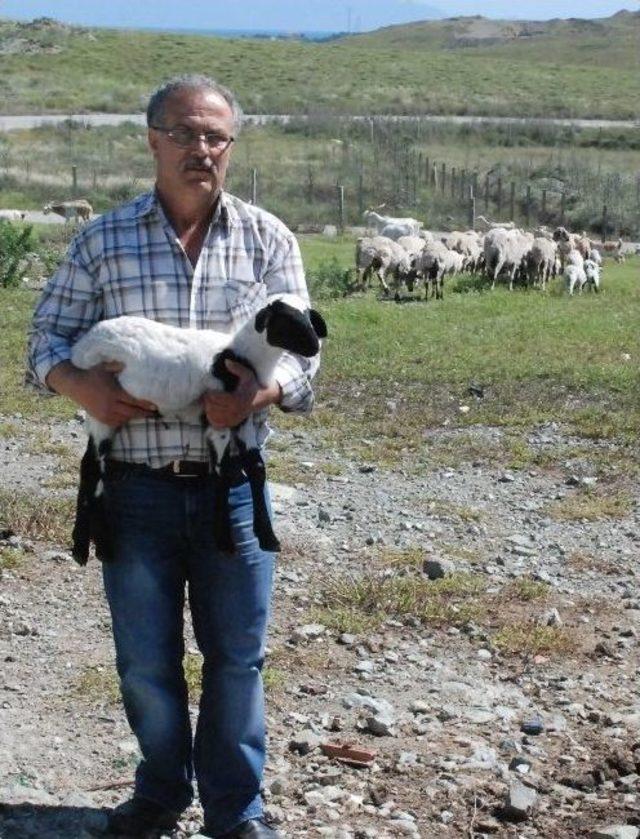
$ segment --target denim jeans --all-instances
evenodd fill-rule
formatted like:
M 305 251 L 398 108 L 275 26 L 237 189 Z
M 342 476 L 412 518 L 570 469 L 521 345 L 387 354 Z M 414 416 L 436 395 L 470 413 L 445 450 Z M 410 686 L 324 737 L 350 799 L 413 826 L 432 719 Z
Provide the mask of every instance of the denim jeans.
M 265 757 L 265 737 L 262 670 L 275 555 L 261 550 L 253 533 L 251 493 L 247 482 L 231 488 L 229 502 L 235 553 L 224 553 L 215 547 L 212 524 L 216 487 L 212 478 L 167 478 L 133 473 L 107 480 L 105 496 L 115 542 L 114 561 L 102 564 L 105 589 L 111 613 L 118 671 L 127 718 L 143 755 L 136 773 L 136 794 L 181 812 L 193 799 L 194 769 L 208 830 L 220 834 L 262 813 L 260 789 Z M 196 731 L 192 737 L 184 672 L 183 609 L 187 589 L 196 641 L 203 656 L 202 691 Z

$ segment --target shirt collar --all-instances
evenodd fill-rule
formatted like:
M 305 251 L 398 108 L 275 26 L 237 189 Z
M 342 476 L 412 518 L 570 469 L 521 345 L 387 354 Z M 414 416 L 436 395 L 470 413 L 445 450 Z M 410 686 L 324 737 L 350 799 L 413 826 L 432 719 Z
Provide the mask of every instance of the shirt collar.
M 239 218 L 237 211 L 232 202 L 228 193 L 221 191 L 211 224 L 223 226 L 228 229 L 237 224 Z M 155 189 L 140 196 L 137 200 L 134 210 L 134 215 L 139 218 L 161 210 L 161 206 L 156 193 Z

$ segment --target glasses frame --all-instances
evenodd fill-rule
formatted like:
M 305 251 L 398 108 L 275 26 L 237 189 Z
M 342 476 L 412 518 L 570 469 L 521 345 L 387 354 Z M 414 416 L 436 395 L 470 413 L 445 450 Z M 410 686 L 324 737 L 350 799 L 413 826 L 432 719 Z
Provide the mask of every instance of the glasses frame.
M 208 134 L 216 134 L 216 131 L 204 132 L 197 132 L 187 126 L 176 126 L 172 128 L 168 128 L 152 125 L 151 128 L 165 134 L 177 147 L 185 149 L 189 148 L 203 140 L 210 152 L 220 156 L 228 150 L 235 140 L 234 136 L 228 137 L 226 142 L 222 147 L 211 146 L 207 139 Z M 191 131 L 192 139 L 186 145 L 177 141 L 173 133 L 179 129 Z

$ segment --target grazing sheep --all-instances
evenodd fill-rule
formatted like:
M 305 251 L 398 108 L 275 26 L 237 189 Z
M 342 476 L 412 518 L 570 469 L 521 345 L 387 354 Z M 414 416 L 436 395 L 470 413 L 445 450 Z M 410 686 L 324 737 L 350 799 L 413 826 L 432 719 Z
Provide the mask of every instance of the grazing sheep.
M 535 237 L 527 256 L 527 266 L 529 282 L 532 284 L 540 284 L 541 288 L 545 291 L 547 282 L 555 275 L 556 266 L 557 246 L 553 240 L 545 237 Z
M 491 286 L 493 290 L 497 279 L 504 270 L 509 278 L 509 289 L 513 291 L 513 285 L 517 275 L 521 275 L 526 267 L 526 256 L 533 243 L 533 235 L 520 230 L 496 228 L 491 230 L 485 235 L 484 244 L 485 274 L 493 281 Z
M 395 241 L 381 236 L 361 237 L 356 240 L 356 287 L 362 290 L 366 290 L 371 276 L 374 272 L 379 279 L 384 295 L 388 296 L 390 291 L 387 279 L 391 277 L 394 285 L 396 300 L 399 295 L 399 289 L 404 281 L 411 292 L 413 288 L 413 277 L 411 269 L 411 261 L 405 249 Z
M 567 283 L 569 295 L 572 295 L 576 284 L 580 292 L 588 280 L 587 279 L 583 266 L 573 263 L 571 264 L 567 264 L 564 273 Z
M 431 288 L 431 298 L 443 299 L 444 275 L 450 275 L 462 270 L 464 257 L 457 252 L 449 250 L 441 241 L 435 240 L 427 243 L 421 252 L 413 261 L 413 269 L 416 275 L 424 278 L 425 288 L 425 300 L 429 299 L 429 288 Z
M 500 228 L 500 229 L 511 230 L 515 229 L 515 225 L 513 221 L 498 222 L 492 221 L 481 215 L 477 215 L 475 220 L 477 224 L 479 224 L 487 231 Z
M 417 235 L 423 223 L 411 217 L 403 217 L 403 218 L 380 215 L 372 210 L 366 210 L 363 214 L 363 218 L 368 226 L 376 230 L 378 234 L 383 235 L 384 228 L 388 226 L 393 226 L 393 231 L 398 233 L 392 238 L 397 238 L 402 235 Z
M 602 267 L 602 257 L 598 249 L 592 246 L 590 253 L 590 258 L 597 266 Z
M 319 313 L 309 309 L 305 301 L 293 294 L 280 294 L 269 299 L 268 303 L 232 335 L 209 330 L 183 329 L 135 316 L 124 316 L 99 322 L 80 338 L 72 348 L 71 362 L 78 368 L 87 369 L 104 362 L 117 362 L 125 366 L 117 375 L 121 386 L 131 395 L 156 404 L 160 416 L 177 417 L 193 420 L 202 416 L 201 396 L 208 390 L 234 391 L 238 378 L 227 369 L 225 362 L 230 359 L 252 369 L 261 387 L 271 385 L 275 368 L 283 352 L 288 351 L 312 358 L 319 350 L 319 339 L 326 336 L 326 325 Z M 232 440 L 236 445 L 241 463 L 250 481 L 254 507 L 254 530 L 263 550 L 280 550 L 272 529 L 264 497 L 265 469 L 255 435 L 255 428 L 250 417 L 233 429 L 206 429 L 211 469 L 220 482 L 219 502 L 216 511 L 216 533 L 221 549 L 232 549 L 228 505 L 230 451 Z M 82 462 L 73 539 L 73 556 L 81 565 L 87 562 L 90 542 L 94 541 L 98 558 L 110 560 L 112 548 L 102 489 L 102 483 L 115 429 L 88 417 L 89 440 Z
M 553 231 L 553 239 L 556 241 L 563 268 L 563 271 L 566 263 L 566 258 L 569 252 L 573 250 L 577 250 L 582 255 L 583 259 L 589 258 L 591 247 L 591 242 L 585 235 L 571 234 L 565 227 L 559 226 Z
M 425 239 L 419 236 L 403 236 L 397 239 L 397 244 L 403 248 L 409 256 L 411 258 L 417 256 L 425 246 Z
M 93 209 L 89 202 L 84 199 L 47 203 L 43 208 L 43 213 L 47 214 L 52 212 L 65 218 L 65 223 L 74 219 L 85 222 L 89 221 L 93 213 Z
M 590 259 L 584 261 L 583 269 L 585 276 L 585 283 L 587 287 L 593 287 L 594 292 L 598 293 L 600 288 L 600 268 L 596 262 Z
M 27 212 L 23 211 L 11 209 L 0 209 L 0 220 L 13 221 L 22 221 L 26 218 Z

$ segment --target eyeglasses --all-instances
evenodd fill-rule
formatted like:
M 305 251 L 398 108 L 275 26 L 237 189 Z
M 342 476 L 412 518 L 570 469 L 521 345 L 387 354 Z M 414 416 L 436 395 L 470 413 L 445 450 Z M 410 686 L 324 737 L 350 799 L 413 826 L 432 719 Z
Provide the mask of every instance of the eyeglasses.
M 226 136 L 213 131 L 201 133 L 199 133 L 186 126 L 178 126 L 170 129 L 158 126 L 150 126 L 155 130 L 165 133 L 174 144 L 182 148 L 187 148 L 197 143 L 203 138 L 210 151 L 221 154 L 228 149 L 235 139 L 233 136 Z

